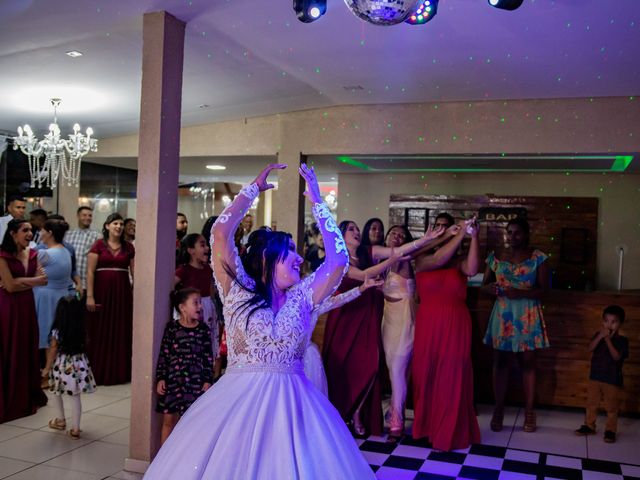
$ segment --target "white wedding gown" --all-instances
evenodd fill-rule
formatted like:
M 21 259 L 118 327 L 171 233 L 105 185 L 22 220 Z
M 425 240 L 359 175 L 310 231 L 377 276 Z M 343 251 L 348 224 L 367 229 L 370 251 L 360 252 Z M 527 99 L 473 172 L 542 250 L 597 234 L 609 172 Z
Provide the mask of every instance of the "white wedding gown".
M 227 295 L 223 298 L 227 332 L 228 354 L 228 367 L 225 375 L 190 407 L 161 449 L 145 475 L 144 479 L 173 479 L 180 480 L 213 479 L 263 480 L 305 479 L 359 480 L 376 478 L 359 450 L 341 417 L 325 396 L 310 383 L 303 371 L 303 359 L 313 327 L 312 314 L 314 308 L 310 286 L 312 275 L 288 290 L 285 304 L 275 316 L 271 310 L 258 310 L 248 319 L 250 308 L 243 310 L 243 304 L 251 295 L 234 282 Z M 241 283 L 253 286 L 253 281 L 245 273 L 236 255 L 236 272 Z

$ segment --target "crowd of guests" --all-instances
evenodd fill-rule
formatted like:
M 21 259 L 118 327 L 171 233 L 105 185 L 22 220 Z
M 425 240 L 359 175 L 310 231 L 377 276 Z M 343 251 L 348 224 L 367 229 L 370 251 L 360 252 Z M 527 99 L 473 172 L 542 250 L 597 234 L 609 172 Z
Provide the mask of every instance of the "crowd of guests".
M 375 217 L 366 222 L 361 232 L 356 222 L 345 220 L 339 226 L 349 254 L 349 267 L 334 297 L 314 314 L 313 323 L 320 314 L 328 312 L 317 383 L 356 436 L 381 435 L 386 420 L 389 442 L 397 442 L 404 434 L 407 396 L 414 406 L 413 438 L 426 438 L 439 450 L 462 449 L 481 440 L 473 399 L 473 373 L 471 361 L 471 319 L 466 303 L 467 280 L 481 269 L 476 219 L 456 222 L 450 214 L 440 213 L 424 235 L 414 239 L 406 225 L 393 225 L 385 232 L 383 222 Z M 101 232 L 92 229 L 92 208 L 84 206 L 77 209 L 76 228 L 70 229 L 64 218 L 36 208 L 27 220 L 24 198 L 10 198 L 5 216 L 0 219 L 0 423 L 31 414 L 47 402 L 42 387 L 56 394 L 59 415 L 50 422 L 50 428 L 67 429 L 61 396 L 71 397 L 73 419 L 69 435 L 78 439 L 80 430 L 80 394 L 94 392 L 95 386 L 127 383 L 131 377 L 132 311 L 132 287 L 135 269 L 135 220 L 113 213 L 107 217 Z M 176 214 L 176 263 L 172 307 L 160 350 L 156 371 L 157 411 L 163 415 L 162 442 L 191 404 L 221 376 L 225 364 L 226 344 L 222 306 L 210 267 L 210 231 L 217 217 L 208 218 L 201 233 L 189 233 L 186 215 Z M 511 363 L 520 363 L 525 396 L 524 431 L 535 432 L 536 351 L 549 347 L 541 303 L 549 284 L 548 256 L 530 245 L 528 221 L 517 217 L 506 224 L 506 253 L 487 255 L 482 292 L 496 298 L 483 342 L 493 349 L 493 382 L 495 405 L 489 428 L 501 431 Z M 576 433 L 582 435 L 595 434 L 595 410 L 599 396 L 603 394 L 609 415 L 604 439 L 615 441 L 617 411 L 622 383 L 621 365 L 628 354 L 628 342 L 616 332 L 624 319 L 624 311 L 614 306 L 605 309 L 603 329 L 593 336 L 589 349 L 594 353 L 586 423 Z M 251 253 L 263 250 L 270 227 L 253 228 L 253 216 L 244 216 L 233 238 L 247 273 L 261 270 L 264 259 Z M 308 227 L 304 249 L 305 271 L 315 272 L 326 260 L 322 232 L 314 223 Z M 390 386 L 390 405 L 383 416 L 383 382 Z
M 73 422 L 68 432 L 72 438 L 78 438 L 80 430 L 80 393 L 92 393 L 97 383 L 102 385 L 119 384 L 131 381 L 132 285 L 134 270 L 135 220 L 127 219 L 128 228 L 125 233 L 125 220 L 117 213 L 110 215 L 105 221 L 101 232 L 92 229 L 93 210 L 84 205 L 77 210 L 76 228 L 71 229 L 63 216 L 36 209 L 26 218 L 26 200 L 20 197 L 10 197 L 7 203 L 7 214 L 0 218 L 0 358 L 0 423 L 32 414 L 48 401 L 43 388 L 53 392 L 60 415 L 50 421 L 50 428 L 66 429 L 61 396 L 72 397 Z

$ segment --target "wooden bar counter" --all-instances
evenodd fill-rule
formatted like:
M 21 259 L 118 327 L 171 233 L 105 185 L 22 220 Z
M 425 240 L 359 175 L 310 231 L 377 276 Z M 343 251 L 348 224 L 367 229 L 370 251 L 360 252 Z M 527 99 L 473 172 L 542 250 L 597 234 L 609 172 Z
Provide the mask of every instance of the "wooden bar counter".
M 601 328 L 601 313 L 604 307 L 613 304 L 620 305 L 626 311 L 626 319 L 620 331 L 629 338 L 629 356 L 624 363 L 624 395 L 621 408 L 623 412 L 630 414 L 640 414 L 640 291 L 610 292 L 599 291 L 585 292 L 566 290 L 551 290 L 543 301 L 543 310 L 551 348 L 539 351 L 537 375 L 537 402 L 541 405 L 585 407 L 591 355 L 588 351 L 588 345 L 593 334 Z M 473 322 L 472 354 L 473 358 L 476 402 L 492 402 L 492 349 L 482 342 L 493 305 L 494 299 L 480 293 L 479 288 L 469 287 L 467 301 Z M 522 388 L 518 368 L 515 364 L 510 379 L 508 401 L 512 403 L 522 403 Z

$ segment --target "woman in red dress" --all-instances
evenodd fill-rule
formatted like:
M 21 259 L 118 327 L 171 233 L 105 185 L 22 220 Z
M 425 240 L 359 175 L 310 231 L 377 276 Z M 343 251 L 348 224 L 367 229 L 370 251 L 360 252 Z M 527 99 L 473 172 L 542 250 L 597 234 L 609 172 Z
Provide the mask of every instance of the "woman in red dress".
M 361 436 L 368 432 L 374 435 L 381 435 L 383 423 L 379 371 L 382 353 L 381 324 L 384 301 L 382 293 L 375 289 L 368 289 L 357 299 L 330 312 L 326 323 L 323 347 L 323 361 L 327 378 L 329 398 L 344 420 L 351 424 L 356 435 Z M 339 226 L 349 253 L 350 265 L 336 293 L 342 293 L 360 286 L 367 277 L 372 278 L 381 274 L 397 262 L 421 248 L 441 232 L 430 230 L 424 237 L 396 249 L 377 246 L 361 246 L 361 232 L 353 221 L 342 221 Z M 374 258 L 382 262 L 373 266 Z
M 449 226 L 449 239 L 433 254 L 423 255 L 416 260 L 416 275 L 417 289 L 420 301 L 416 317 L 412 375 L 414 399 L 414 413 L 413 438 L 428 437 L 435 449 L 446 451 L 465 448 L 480 441 L 480 434 L 473 404 L 473 375 L 471 359 L 471 320 L 466 304 L 467 277 L 477 274 L 479 262 L 476 222 L 468 222 L 464 225 Z M 467 231 L 471 237 L 470 249 L 466 258 L 454 257 Z M 445 224 L 441 219 L 453 218 L 440 215 L 435 224 Z
M 38 353 L 39 331 L 32 287 L 46 285 L 48 279 L 37 267 L 37 252 L 28 247 L 33 235 L 31 225 L 25 220 L 14 219 L 8 223 L 7 230 L 0 246 L 0 423 L 34 414 L 39 407 L 47 403 L 46 395 L 41 391 L 40 384 L 39 357 Z
M 103 227 L 103 239 L 98 239 L 89 251 L 87 263 L 87 308 L 89 315 L 87 326 L 89 340 L 87 345 L 88 355 L 97 385 L 109 385 L 128 383 L 131 378 L 132 337 L 132 288 L 129 273 L 133 279 L 135 248 L 129 243 L 122 240 L 123 226 L 123 217 L 116 212 L 108 216 Z

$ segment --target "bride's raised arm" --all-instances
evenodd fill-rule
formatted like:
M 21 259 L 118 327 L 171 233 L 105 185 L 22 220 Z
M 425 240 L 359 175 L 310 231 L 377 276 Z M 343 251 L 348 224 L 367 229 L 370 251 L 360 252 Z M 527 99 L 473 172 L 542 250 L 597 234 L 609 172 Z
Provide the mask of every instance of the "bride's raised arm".
M 310 284 L 313 293 L 312 297 L 314 305 L 318 305 L 327 297 L 333 293 L 340 283 L 348 268 L 349 263 L 347 250 L 343 237 L 334 220 L 327 205 L 323 202 L 314 170 L 303 163 L 300 168 L 300 173 L 307 183 L 307 189 L 304 194 L 312 204 L 312 211 L 323 237 L 325 246 L 325 261 L 316 271 Z
M 261 172 L 251 184 L 244 186 L 236 197 L 223 211 L 211 228 L 211 265 L 216 279 L 222 290 L 221 294 L 226 295 L 231 287 L 233 280 L 232 276 L 237 276 L 241 273 L 237 271 L 238 261 L 238 253 L 234 241 L 234 234 L 244 216 L 260 192 L 273 188 L 273 184 L 267 183 L 267 177 L 272 170 L 286 168 L 285 164 L 270 164 Z

